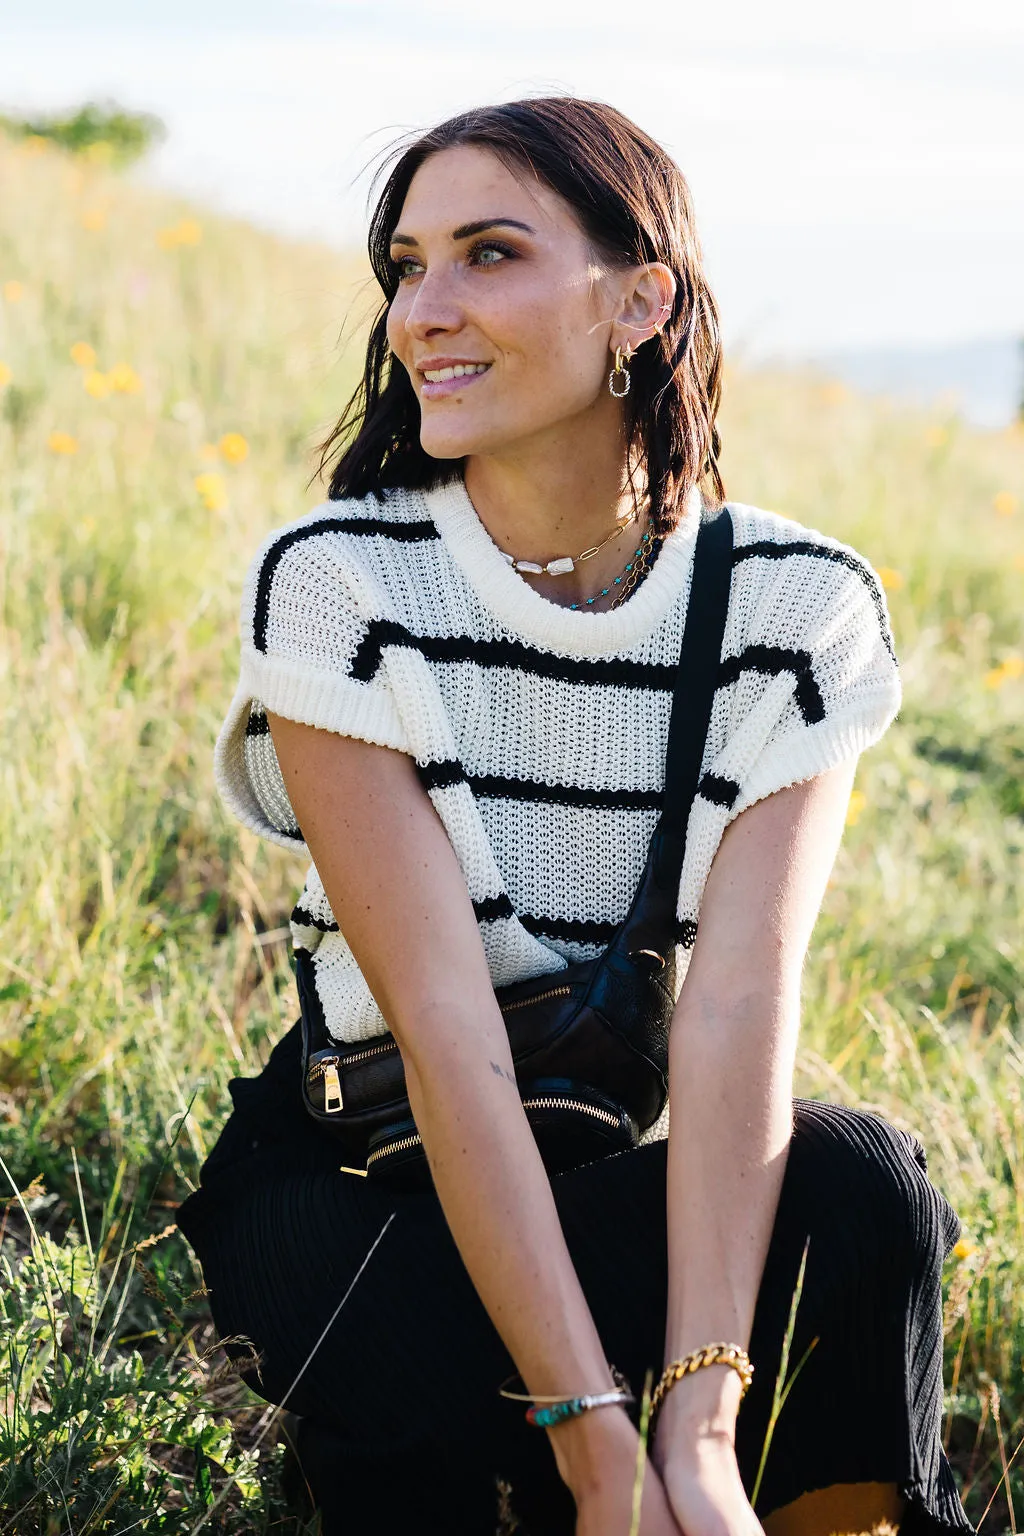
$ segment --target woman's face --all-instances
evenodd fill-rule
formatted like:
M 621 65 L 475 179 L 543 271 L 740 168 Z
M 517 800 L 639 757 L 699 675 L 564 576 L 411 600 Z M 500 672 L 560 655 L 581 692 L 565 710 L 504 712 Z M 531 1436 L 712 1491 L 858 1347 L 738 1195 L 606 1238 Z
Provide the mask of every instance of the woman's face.
M 421 445 L 437 459 L 498 453 L 568 426 L 581 427 L 580 417 L 595 411 L 614 420 L 617 409 L 606 388 L 611 346 L 624 339 L 612 329 L 636 275 L 602 267 L 568 203 L 526 172 L 515 175 L 491 152 L 475 146 L 457 146 L 429 157 L 413 177 L 390 247 L 400 280 L 387 319 L 389 345 L 409 374 L 421 408 Z

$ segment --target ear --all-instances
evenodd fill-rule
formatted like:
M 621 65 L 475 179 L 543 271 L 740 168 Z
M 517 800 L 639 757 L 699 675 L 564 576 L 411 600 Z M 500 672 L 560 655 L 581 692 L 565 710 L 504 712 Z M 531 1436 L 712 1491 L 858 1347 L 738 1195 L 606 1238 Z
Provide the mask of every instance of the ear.
M 652 263 L 632 268 L 625 273 L 618 314 L 611 327 L 609 346 L 612 353 L 618 348 L 635 352 L 639 346 L 661 330 L 670 315 L 675 295 L 676 281 L 671 269 L 663 263 Z

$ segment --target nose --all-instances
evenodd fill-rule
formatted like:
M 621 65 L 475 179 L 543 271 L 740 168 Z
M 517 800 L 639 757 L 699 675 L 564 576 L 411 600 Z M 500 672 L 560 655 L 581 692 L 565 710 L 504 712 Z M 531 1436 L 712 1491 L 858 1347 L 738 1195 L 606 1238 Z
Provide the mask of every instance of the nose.
M 440 334 L 450 334 L 460 330 L 465 320 L 447 265 L 429 267 L 415 284 L 404 322 L 407 333 L 418 341 L 428 340 Z

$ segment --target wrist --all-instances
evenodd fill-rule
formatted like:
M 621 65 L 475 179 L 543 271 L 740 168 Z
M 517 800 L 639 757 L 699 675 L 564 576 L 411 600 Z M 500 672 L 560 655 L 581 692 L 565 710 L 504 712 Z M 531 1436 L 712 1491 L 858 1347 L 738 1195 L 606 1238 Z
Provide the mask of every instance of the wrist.
M 733 1369 L 709 1366 L 683 1378 L 672 1386 L 664 1397 L 654 1425 L 653 1445 L 657 1450 L 659 1460 L 695 1455 L 702 1444 L 734 1446 L 736 1421 L 742 1392 L 742 1384 Z
M 619 1457 L 636 1453 L 637 1432 L 624 1407 L 610 1405 L 588 1411 L 547 1430 L 560 1476 L 576 1497 L 595 1491 L 606 1482 L 611 1466 L 618 1465 Z

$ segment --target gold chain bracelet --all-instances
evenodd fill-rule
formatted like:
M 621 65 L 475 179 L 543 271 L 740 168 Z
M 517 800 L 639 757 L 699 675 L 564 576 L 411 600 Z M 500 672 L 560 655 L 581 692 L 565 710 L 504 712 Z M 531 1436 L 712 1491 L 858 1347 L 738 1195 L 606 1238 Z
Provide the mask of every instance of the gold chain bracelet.
M 735 1370 L 742 1380 L 741 1402 L 753 1380 L 753 1367 L 746 1351 L 737 1345 L 723 1342 L 715 1342 L 696 1350 L 667 1365 L 651 1396 L 650 1407 L 650 1423 L 653 1427 L 655 1417 L 671 1387 L 688 1375 L 703 1367 L 715 1364 L 724 1364 Z

